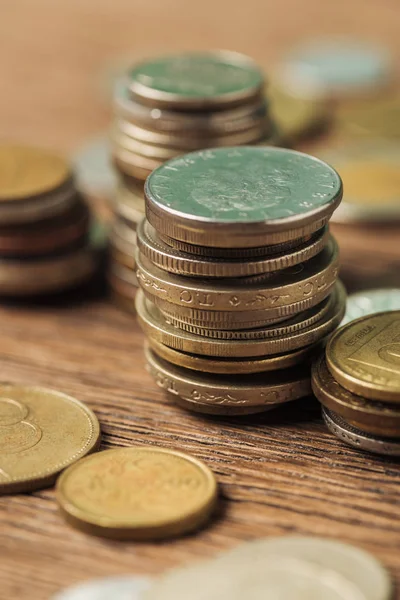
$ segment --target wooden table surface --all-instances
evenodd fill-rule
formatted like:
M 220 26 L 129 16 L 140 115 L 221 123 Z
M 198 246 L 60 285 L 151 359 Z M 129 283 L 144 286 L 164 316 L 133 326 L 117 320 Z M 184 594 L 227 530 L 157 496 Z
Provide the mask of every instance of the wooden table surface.
M 138 444 L 158 444 L 186 451 L 204 460 L 214 470 L 221 487 L 221 505 L 215 520 L 203 531 L 181 539 L 154 544 L 117 543 L 90 537 L 67 526 L 57 511 L 52 490 L 0 499 L 0 598 L 10 600 L 43 600 L 64 586 L 93 577 L 132 573 L 157 573 L 173 565 L 184 564 L 256 537 L 296 533 L 327 536 L 357 544 L 381 558 L 400 584 L 400 514 L 398 462 L 362 453 L 347 447 L 327 433 L 317 413 L 300 403 L 297 407 L 241 420 L 208 419 L 187 413 L 167 401 L 146 373 L 142 353 L 142 336 L 134 320 L 112 306 L 108 299 L 92 292 L 88 297 L 71 297 L 66 305 L 45 303 L 33 307 L 17 306 L 0 308 L 0 360 L 3 380 L 53 387 L 82 399 L 97 413 L 102 426 L 104 447 Z M 224 47 L 248 53 L 268 69 L 284 50 L 306 38 L 334 34 L 353 34 L 390 45 L 397 60 L 400 54 L 398 0 L 338 0 L 329 3 L 316 0 L 249 0 L 240 4 L 227 0 L 203 0 L 197 4 L 181 0 L 147 1 L 141 0 L 5 0 L 0 9 L 0 137 L 46 146 L 69 152 L 106 127 L 109 115 L 105 92 L 107 75 L 119 61 L 167 51 L 195 48 Z

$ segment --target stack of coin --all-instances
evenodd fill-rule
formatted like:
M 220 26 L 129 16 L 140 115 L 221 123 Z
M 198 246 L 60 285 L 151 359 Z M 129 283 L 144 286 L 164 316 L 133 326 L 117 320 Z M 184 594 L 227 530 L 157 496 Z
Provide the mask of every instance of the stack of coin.
M 88 236 L 90 225 L 90 213 L 85 201 L 75 188 L 73 176 L 67 162 L 49 152 L 34 148 L 2 144 L 0 148 L 0 296 L 25 296 L 57 292 L 81 283 L 93 273 L 96 261 Z
M 147 361 L 158 385 L 174 395 L 179 404 L 196 411 L 219 414 L 244 414 L 264 411 L 278 404 L 307 395 L 310 391 L 310 369 L 307 362 L 318 344 L 339 324 L 344 314 L 345 294 L 342 285 L 337 282 L 338 248 L 327 228 L 328 219 L 341 200 L 342 188 L 340 177 L 330 166 L 308 155 L 289 150 L 261 147 L 234 147 L 195 152 L 170 161 L 152 173 L 145 184 L 146 218 L 138 227 L 137 275 L 142 291 L 137 295 L 136 308 L 140 324 L 148 338 Z
M 265 98 L 265 84 L 262 72 L 248 57 L 229 52 L 215 52 L 172 56 L 148 61 L 135 66 L 116 82 L 114 96 L 114 111 L 115 115 L 111 136 L 111 154 L 119 176 L 119 183 L 115 199 L 115 221 L 111 239 L 112 267 L 109 279 L 119 301 L 134 296 L 136 282 L 134 273 L 135 229 L 144 212 L 143 184 L 147 176 L 167 160 L 195 150 L 213 147 L 277 143 L 277 135 Z
M 338 437 L 348 444 L 367 451 L 395 456 L 400 455 L 400 343 L 400 311 L 389 311 L 365 316 L 351 322 L 337 330 L 331 338 L 326 349 L 326 354 L 321 356 L 313 366 L 312 381 L 313 391 L 323 406 L 323 417 L 329 429 Z

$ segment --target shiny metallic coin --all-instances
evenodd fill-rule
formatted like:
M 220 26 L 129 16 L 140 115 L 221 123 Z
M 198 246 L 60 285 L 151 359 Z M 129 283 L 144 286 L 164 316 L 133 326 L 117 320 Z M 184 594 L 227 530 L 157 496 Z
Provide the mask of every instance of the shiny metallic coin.
M 60 392 L 38 387 L 21 386 L 5 383 L 0 386 L 0 494 L 12 494 L 44 488 L 52 485 L 59 471 L 96 449 L 100 441 L 100 428 L 97 418 L 88 407 L 74 398 Z
M 125 185 L 119 185 L 114 196 L 113 206 L 114 212 L 118 218 L 126 222 L 131 228 L 136 229 L 136 226 L 144 216 L 145 212 L 144 198 L 143 193 L 140 195 L 139 191 L 130 189 Z
M 148 577 L 130 576 L 121 576 L 119 577 L 110 577 L 86 581 L 63 590 L 52 596 L 50 600 L 142 600 L 144 591 L 148 589 L 152 584 L 152 580 Z
M 325 407 L 333 411 L 353 426 L 370 434 L 385 437 L 400 437 L 400 409 L 395 405 L 367 399 L 352 393 L 347 390 L 334 379 L 327 367 L 325 358 L 322 354 L 315 362 L 312 372 L 312 385 L 314 394 Z
M 126 253 L 122 251 L 112 243 L 112 239 L 110 242 L 110 257 L 112 262 L 119 266 L 121 266 L 131 270 L 131 271 L 135 272 L 136 268 L 136 262 L 134 256 L 131 254 Z
M 113 145 L 112 150 L 112 155 L 114 164 L 116 167 L 122 174 L 135 178 L 144 182 L 153 170 L 162 165 L 162 161 L 148 158 L 149 157 L 144 157 L 136 153 L 120 148 L 119 146 Z
M 163 359 L 177 366 L 196 371 L 226 375 L 230 374 L 234 375 L 256 373 L 279 370 L 305 363 L 317 354 L 321 349 L 320 345 L 312 346 L 304 348 L 284 354 L 264 357 L 244 359 L 226 358 L 218 358 L 206 357 L 176 350 L 159 342 L 152 338 L 148 338 L 147 343 L 152 351 Z
M 191 410 L 213 414 L 244 414 L 265 411 L 276 405 L 310 395 L 311 389 L 310 378 L 307 370 L 301 367 L 288 369 L 283 372 L 273 372 L 240 376 L 207 374 L 178 367 L 162 359 L 150 350 L 146 349 L 145 354 L 149 371 L 154 378 L 157 385 L 181 401 L 185 402 L 185 406 Z
M 284 269 L 306 261 L 320 252 L 329 240 L 329 233 L 327 227 L 313 235 L 309 241 L 296 247 L 293 251 L 274 255 L 269 255 L 255 259 L 242 261 L 238 259 L 230 260 L 195 256 L 173 249 L 160 238 L 154 229 L 147 221 L 143 221 L 138 227 L 137 231 L 138 239 L 138 248 L 143 255 L 160 268 L 172 273 L 191 277 L 195 276 L 204 277 L 245 277 Z
M 191 53 L 150 60 L 134 67 L 126 74 L 129 78 L 129 87 L 133 98 L 144 104 L 160 108 L 168 108 L 190 110 L 202 110 L 221 107 L 228 108 L 247 102 L 252 101 L 260 96 L 264 82 L 263 74 L 254 62 L 246 56 L 234 52 L 220 51 L 211 53 Z
M 110 160 L 110 141 L 108 135 L 101 135 L 94 139 L 74 153 L 72 160 L 72 164 L 76 178 L 76 182 L 79 189 L 89 196 L 111 199 L 116 192 L 117 184 L 117 177 Z
M 400 311 L 389 311 L 366 316 L 351 322 L 339 329 L 328 342 L 326 353 L 327 365 L 334 378 L 344 387 L 355 394 L 374 400 L 381 400 L 387 402 L 400 403 L 400 362 L 399 358 L 400 346 L 399 342 L 400 330 Z
M 324 226 L 341 200 L 342 186 L 339 175 L 330 167 L 321 161 L 305 154 L 280 148 L 254 147 L 243 147 L 212 149 L 188 154 L 168 162 L 151 174 L 145 185 L 146 209 L 147 219 L 160 234 L 195 245 L 217 247 L 251 247 L 272 245 L 308 235 Z
M 217 484 L 214 474 L 203 462 L 191 456 L 175 450 L 153 446 L 139 446 L 107 450 L 81 460 L 67 469 L 57 481 L 56 496 L 62 514 L 71 525 L 90 534 L 117 539 L 149 540 L 166 538 L 184 534 L 201 526 L 210 518 L 217 501 Z
M 322 412 L 324 421 L 328 428 L 334 435 L 347 444 L 356 448 L 373 453 L 392 456 L 400 456 L 400 437 L 393 438 L 373 436 L 349 424 L 337 414 L 323 407 Z
M 367 290 L 348 296 L 345 316 L 343 320 L 342 325 L 346 324 L 361 317 L 381 312 L 400 310 L 400 288 L 377 289 Z
M 296 49 L 279 68 L 279 78 L 281 83 L 294 94 L 304 97 L 322 97 L 353 96 L 371 92 L 375 93 L 377 88 L 386 86 L 391 76 L 392 66 L 390 56 L 386 49 L 363 41 L 349 38 L 335 38 L 331 40 L 317 40 Z
M 244 358 L 265 356 L 285 353 L 309 346 L 323 339 L 337 327 L 343 317 L 345 299 L 340 292 L 336 306 L 325 317 L 315 324 L 303 330 L 292 334 L 270 339 L 240 340 L 225 340 L 209 338 L 187 332 L 170 324 L 154 304 L 144 298 L 143 292 L 139 291 L 136 297 L 136 308 L 139 324 L 146 335 L 157 341 L 180 351 L 207 356 Z
M 195 309 L 211 311 L 236 311 L 263 310 L 267 319 L 284 314 L 285 307 L 316 296 L 325 291 L 325 298 L 330 293 L 336 281 L 338 268 L 338 251 L 336 243 L 332 238 L 326 247 L 316 256 L 308 261 L 271 275 L 263 282 L 252 282 L 245 278 L 222 280 L 217 282 L 185 277 L 168 273 L 157 267 L 139 252 L 137 259 L 139 285 L 149 294 L 178 305 Z M 319 297 L 315 304 L 324 299 Z

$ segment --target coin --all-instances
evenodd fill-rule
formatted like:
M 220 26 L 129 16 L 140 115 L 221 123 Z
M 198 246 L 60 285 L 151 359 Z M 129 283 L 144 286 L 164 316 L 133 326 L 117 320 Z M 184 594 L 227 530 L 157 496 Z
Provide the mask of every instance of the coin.
M 129 71 L 129 85 L 133 98 L 144 104 L 161 108 L 205 109 L 209 108 L 230 107 L 245 102 L 254 100 L 260 95 L 264 81 L 262 73 L 253 61 L 245 56 L 234 52 L 219 51 L 211 53 L 196 53 L 171 56 L 147 61 L 136 66 Z
M 151 586 L 151 579 L 147 577 L 129 576 L 122 576 L 120 577 L 110 577 L 86 581 L 63 590 L 52 596 L 50 600 L 141 600 L 143 597 L 143 592 Z
M 212 560 L 204 561 L 188 567 L 172 570 L 159 578 L 144 595 L 145 600 L 169 600 L 188 597 L 192 600 L 238 600 L 242 598 L 245 589 L 246 597 L 252 600 L 268 600 L 285 599 L 308 600 L 312 598 L 328 600 L 389 600 L 392 588 L 388 573 L 376 559 L 359 548 L 333 540 L 314 537 L 289 536 L 278 538 L 268 538 L 242 544 Z
M 213 149 L 195 152 L 170 160 L 153 173 L 145 183 L 146 214 L 151 225 L 161 234 L 193 244 L 216 247 L 251 247 L 271 245 L 308 235 L 324 226 L 341 200 L 342 186 L 339 175 L 330 167 L 321 161 L 305 154 L 280 148 L 260 147 L 238 147 Z
M 266 411 L 279 404 L 307 396 L 311 390 L 310 376 L 308 370 L 302 366 L 275 372 L 246 374 L 238 376 L 232 375 L 218 375 L 194 371 L 178 367 L 162 359 L 150 349 L 146 347 L 145 352 L 148 370 L 155 380 L 157 386 L 169 393 L 179 403 L 189 410 L 210 414 L 231 415 L 240 415 Z
M 206 356 L 243 358 L 264 356 L 285 353 L 313 344 L 321 340 L 334 330 L 340 322 L 344 313 L 344 289 L 339 287 L 337 301 L 334 308 L 320 321 L 310 327 L 292 334 L 270 339 L 240 340 L 229 340 L 208 338 L 181 330 L 169 323 L 156 306 L 146 299 L 140 289 L 136 297 L 136 308 L 139 324 L 148 337 L 180 351 Z
M 336 112 L 337 127 L 340 134 L 354 138 L 380 140 L 394 140 L 398 141 L 400 137 L 400 94 L 398 90 L 395 90 L 370 99 L 364 98 L 361 102 L 339 105 Z
M 400 409 L 396 406 L 377 401 L 373 401 L 357 395 L 353 394 L 337 383 L 327 367 L 325 358 L 322 354 L 316 361 L 312 370 L 312 385 L 314 394 L 323 405 L 337 414 L 350 424 L 370 434 L 385 437 L 400 437 Z
M 117 218 L 122 219 L 127 225 L 135 230 L 137 225 L 144 216 L 145 212 L 144 197 L 137 192 L 128 188 L 126 185 L 119 185 L 114 198 L 113 208 Z
M 274 355 L 264 357 L 244 359 L 206 357 L 176 350 L 163 344 L 152 338 L 148 338 L 147 342 L 151 350 L 163 359 L 177 366 L 196 371 L 228 375 L 229 374 L 244 374 L 257 373 L 285 369 L 305 362 L 315 355 L 320 347 L 319 345 L 303 348 L 286 354 Z
M 400 311 L 390 311 L 366 316 L 356 320 L 342 327 L 334 334 L 328 343 L 326 352 L 328 368 L 334 377 L 343 387 L 356 394 L 375 400 L 400 403 L 400 347 L 398 340 L 400 333 Z
M 75 174 L 78 188 L 90 196 L 111 199 L 115 195 L 117 186 L 117 177 L 110 160 L 110 143 L 108 135 L 100 135 L 92 140 L 74 153 L 72 160 L 73 169 Z
M 327 246 L 316 256 L 303 263 L 273 274 L 264 281 L 252 281 L 247 278 L 220 280 L 216 282 L 180 276 L 168 273 L 158 268 L 139 252 L 137 256 L 137 274 L 140 285 L 148 294 L 181 306 L 210 311 L 236 311 L 263 310 L 267 318 L 281 315 L 285 307 L 313 297 L 323 292 L 325 297 L 330 293 L 336 281 L 338 269 L 338 247 L 332 237 Z M 320 298 L 314 304 L 324 299 Z
M 400 456 L 400 440 L 398 437 L 394 438 L 374 436 L 367 433 L 349 424 L 337 414 L 323 407 L 322 412 L 324 421 L 329 430 L 337 437 L 346 443 L 358 449 L 378 454 L 393 456 Z
M 23 386 L 3 383 L 0 388 L 0 494 L 9 494 L 25 492 L 50 486 L 55 480 L 57 473 L 75 461 L 96 449 L 100 441 L 100 428 L 96 417 L 88 407 L 74 398 L 60 392 L 43 388 Z
M 203 525 L 209 518 L 216 505 L 217 495 L 217 485 L 213 473 L 202 461 L 181 452 L 165 448 L 144 446 L 107 450 L 80 461 L 65 471 L 57 482 L 56 495 L 62 513 L 71 525 L 91 534 L 118 539 L 160 539 L 186 533 Z
M 162 161 L 145 157 L 131 151 L 126 150 L 114 144 L 112 150 L 113 161 L 117 169 L 123 173 L 138 180 L 145 181 L 152 171 L 162 165 Z
M 346 311 L 342 324 L 345 324 L 361 317 L 380 312 L 389 311 L 400 310 L 400 289 L 394 288 L 383 289 L 377 289 L 367 290 L 348 296 L 347 300 Z
M 243 277 L 281 270 L 306 261 L 322 251 L 329 239 L 328 229 L 324 228 L 314 234 L 311 239 L 295 248 L 293 251 L 279 254 L 263 256 L 250 260 L 209 258 L 187 254 L 168 246 L 157 234 L 153 227 L 145 219 L 138 227 L 137 232 L 139 249 L 145 257 L 158 267 L 172 273 L 188 276 L 211 277 Z
M 339 37 L 335 39 L 317 40 L 295 49 L 280 66 L 278 74 L 280 80 L 293 94 L 305 97 L 322 97 L 353 96 L 368 92 L 376 92 L 377 87 L 384 87 L 390 79 L 392 68 L 391 58 L 385 48 L 355 39 Z

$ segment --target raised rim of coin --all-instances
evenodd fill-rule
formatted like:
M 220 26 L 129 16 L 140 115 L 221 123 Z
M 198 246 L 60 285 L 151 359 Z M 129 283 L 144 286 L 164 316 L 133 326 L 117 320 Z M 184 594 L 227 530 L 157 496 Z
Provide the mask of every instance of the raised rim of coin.
M 312 385 L 314 394 L 323 405 L 337 414 L 352 425 L 371 434 L 386 437 L 400 436 L 400 407 L 376 401 L 372 401 L 352 393 L 339 384 L 331 374 L 327 366 L 325 356 L 321 355 L 315 362 L 312 368 Z
M 238 414 L 243 414 L 249 407 L 252 411 L 257 407 L 262 411 L 274 406 L 307 396 L 311 391 L 310 377 L 308 371 L 302 367 L 293 367 L 283 371 L 269 372 L 267 378 L 263 373 L 243 374 L 237 376 L 231 375 L 219 375 L 195 371 L 176 366 L 158 356 L 149 348 L 145 348 L 145 355 L 149 371 L 154 378 L 158 387 L 162 388 L 173 396 L 178 397 L 195 411 L 197 405 L 202 413 L 204 406 L 209 407 L 210 412 L 222 414 L 235 414 L 235 409 L 238 409 Z
M 262 256 L 252 259 L 222 259 L 200 256 L 194 256 L 174 249 L 164 242 L 146 219 L 138 224 L 137 231 L 137 241 L 139 250 L 156 266 L 171 273 L 193 277 L 235 277 L 250 276 L 270 272 L 278 271 L 306 261 L 319 253 L 326 245 L 330 236 L 327 227 L 317 232 L 306 243 L 301 243 L 291 251 L 278 254 Z
M 168 161 L 152 172 L 145 184 L 146 216 L 158 233 L 195 245 L 218 247 L 251 247 L 271 245 L 305 236 L 324 226 L 341 201 L 343 191 L 340 177 L 334 169 L 319 159 L 297 151 L 263 146 L 242 146 L 238 147 L 217 148 L 193 152 Z M 309 190 L 298 178 L 310 178 Z M 245 185 L 247 200 L 252 199 L 253 204 L 243 201 L 243 185 Z M 286 202 L 295 198 L 298 193 L 295 207 L 287 206 Z M 218 194 L 222 194 L 225 202 L 215 205 Z M 211 181 L 201 195 L 200 182 L 203 186 Z M 232 189 L 227 188 L 227 181 L 232 181 Z M 195 198 L 192 193 L 192 188 L 197 190 Z M 238 180 L 238 173 L 242 173 L 242 179 Z M 242 199 L 238 204 L 238 193 Z
M 141 103 L 157 107 L 180 108 L 191 110 L 233 106 L 254 100 L 260 95 L 264 85 L 264 77 L 261 70 L 253 60 L 245 55 L 235 52 L 222 50 L 211 52 L 196 52 L 151 59 L 138 64 L 128 71 L 129 83 L 129 88 L 133 98 L 138 99 Z M 191 83 L 185 79 L 183 86 L 174 88 L 174 82 L 172 78 L 168 81 L 168 66 L 176 66 L 178 75 L 190 61 L 194 62 L 189 71 L 194 78 Z M 194 70 L 195 63 L 204 67 L 209 78 L 201 89 L 194 89 L 203 83 L 201 75 Z M 224 80 L 222 73 L 224 69 L 229 73 L 229 86 L 226 82 L 226 89 L 219 89 Z M 154 68 L 159 70 L 160 82 L 155 81 L 151 73 Z M 241 82 L 238 76 L 240 72 L 246 73 L 248 79 L 247 83 Z M 214 79 L 210 71 L 216 67 L 220 70 L 219 74 L 214 73 Z M 232 74 L 232 70 L 237 70 L 236 74 Z M 150 73 L 145 70 L 150 69 Z
M 202 461 L 190 455 L 176 450 L 154 446 L 134 446 L 126 448 L 109 449 L 81 460 L 65 470 L 58 480 L 56 490 L 56 497 L 62 513 L 70 524 L 86 532 L 104 537 L 120 539 L 159 539 L 186 533 L 201 526 L 210 516 L 217 502 L 217 482 L 214 474 Z M 197 488 L 198 496 L 191 506 L 184 506 L 181 493 L 180 500 L 169 499 L 173 506 L 168 507 L 165 491 L 153 472 L 146 488 L 143 482 L 130 489 L 130 494 L 137 494 L 136 515 L 133 507 L 131 516 L 124 516 L 106 511 L 106 506 L 102 514 L 101 489 L 97 501 L 97 515 L 89 508 L 85 508 L 84 498 L 79 501 L 79 494 L 76 500 L 68 491 L 69 481 L 74 479 L 81 472 L 85 473 L 92 468 L 95 476 L 97 472 L 107 468 L 107 462 L 113 459 L 117 461 L 134 460 L 141 456 L 143 460 L 142 469 L 146 467 L 146 459 L 151 465 L 153 455 L 176 461 L 182 461 L 186 467 L 192 470 L 192 478 L 195 471 L 199 473 L 202 480 L 202 488 Z M 145 511 L 142 503 L 148 494 L 147 501 L 153 506 L 158 495 L 163 497 L 163 510 L 153 515 Z M 128 490 L 129 483 L 134 481 L 135 470 L 125 472 L 124 487 Z M 176 478 L 172 485 L 179 485 L 179 476 L 172 467 L 168 470 L 169 486 L 173 480 L 172 473 Z M 109 464 L 107 474 L 109 479 L 115 477 L 123 477 L 121 470 L 110 469 Z M 79 491 L 85 483 L 80 480 Z M 140 516 L 140 508 L 145 513 Z M 179 510 L 174 506 L 177 501 Z
M 35 442 L 22 449 L 25 457 L 29 456 L 29 450 L 35 451 L 43 435 L 39 422 L 30 421 L 29 408 L 23 401 L 24 394 L 51 396 L 51 403 L 55 408 L 58 403 L 58 409 L 54 408 L 54 414 L 53 425 L 57 432 L 62 428 L 62 415 L 61 408 L 63 402 L 69 406 L 73 406 L 80 411 L 89 425 L 87 438 L 83 439 L 80 451 L 74 450 L 72 455 L 58 463 L 50 466 L 40 459 L 39 464 L 31 461 L 25 475 L 15 476 L 7 471 L 7 467 L 3 460 L 0 473 L 2 480 L 0 484 L 0 494 L 11 494 L 35 490 L 47 487 L 51 485 L 60 471 L 87 454 L 96 450 L 100 443 L 100 427 L 97 417 L 87 405 L 73 397 L 58 391 L 37 386 L 29 386 L 3 382 L 0 388 L 2 399 L 20 411 L 20 419 L 10 420 L 10 414 L 2 415 L 1 422 L 2 427 L 6 430 L 8 426 L 14 426 L 22 423 L 34 430 L 39 439 Z M 52 455 L 54 459 L 57 454 L 56 447 Z M 22 460 L 21 456 L 18 461 Z
M 392 346 L 393 355 L 392 362 L 390 362 L 390 353 L 383 358 L 381 356 L 381 347 L 377 346 L 373 352 L 374 356 L 368 354 L 367 343 L 375 339 L 397 320 L 400 324 L 400 311 L 388 311 L 365 316 L 355 320 L 339 328 L 331 337 L 326 348 L 326 359 L 329 370 L 335 379 L 344 387 L 354 393 L 370 399 L 396 403 L 400 403 L 400 371 L 396 350 L 397 343 L 393 339 L 389 341 L 385 340 L 384 347 Z M 348 357 L 358 353 L 358 357 L 349 362 Z M 370 372 L 375 369 L 375 375 Z M 389 369 L 392 363 L 393 368 Z
M 206 356 L 251 358 L 285 353 L 314 344 L 326 337 L 341 321 L 345 308 L 345 290 L 340 284 L 337 288 L 338 292 L 337 301 L 333 309 L 320 321 L 310 327 L 292 334 L 270 339 L 242 340 L 224 340 L 207 338 L 184 331 L 170 324 L 153 303 L 146 299 L 142 291 L 138 291 L 135 304 L 140 328 L 150 337 L 177 350 Z
M 322 413 L 325 424 L 332 433 L 341 440 L 355 448 L 377 454 L 396 456 L 400 456 L 400 438 L 381 437 L 372 435 L 353 426 L 333 411 L 322 406 Z

